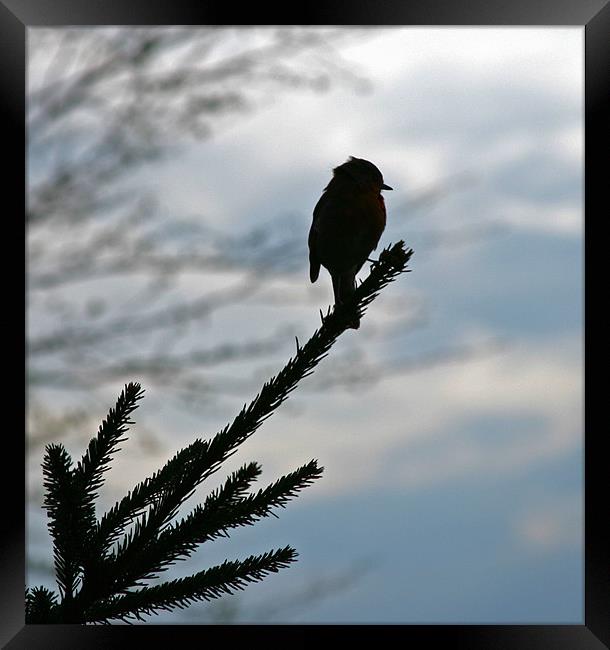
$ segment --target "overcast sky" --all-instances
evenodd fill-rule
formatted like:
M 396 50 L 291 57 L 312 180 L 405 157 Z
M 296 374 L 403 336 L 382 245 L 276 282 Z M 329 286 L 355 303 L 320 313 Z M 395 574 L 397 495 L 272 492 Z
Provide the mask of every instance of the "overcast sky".
M 371 85 L 365 92 L 340 86 L 320 95 L 300 90 L 279 94 L 260 110 L 232 124 L 206 143 L 189 142 L 138 175 L 137 182 L 154 189 L 169 214 L 202 214 L 220 228 L 241 232 L 273 219 L 301 240 L 301 275 L 269 287 L 291 289 L 296 305 L 262 304 L 250 309 L 245 323 L 237 307 L 212 320 L 206 333 L 211 343 L 223 334 L 265 333 L 295 322 L 302 341 L 319 325 L 319 314 L 298 297 L 315 295 L 323 308 L 331 301 L 331 280 L 323 270 L 316 286 L 308 284 L 306 243 L 312 210 L 334 167 L 352 155 L 374 161 L 395 191 L 386 193 L 388 224 L 380 245 L 403 239 L 415 250 L 409 273 L 390 285 L 370 308 L 359 331 L 347 331 L 318 370 L 240 451 L 226 470 L 255 458 L 264 465 L 261 485 L 315 457 L 325 468 L 324 477 L 300 496 L 279 517 L 217 542 L 178 569 L 184 574 L 222 560 L 292 544 L 300 553 L 299 563 L 228 601 L 246 621 L 372 623 L 583 623 L 582 465 L 583 65 L 583 28 L 387 28 L 369 30 L 362 42 L 345 48 L 342 55 Z M 362 388 L 323 390 L 335 357 L 350 356 L 354 340 L 368 329 L 367 358 L 353 357 L 351 367 L 356 376 L 365 364 L 404 363 L 445 350 L 472 350 L 476 353 L 384 376 Z M 205 422 L 152 405 L 157 396 L 150 390 L 140 410 L 152 409 L 162 429 L 173 432 L 167 446 L 171 452 L 198 435 L 214 434 L 251 395 L 237 395 Z M 168 455 L 136 460 L 126 452 L 108 477 L 113 498 L 162 464 Z M 293 351 L 293 338 L 288 335 L 269 364 L 270 376 Z M 205 606 L 195 606 L 183 613 L 154 620 L 195 622 Z M 197 287 L 185 276 L 180 286 L 184 295 L 196 295 Z M 402 318 L 410 313 L 421 324 L 401 330 Z M 440 186 L 445 193 L 420 204 L 416 201 Z M 274 612 L 277 595 L 294 605 Z M 224 372 L 239 375 L 239 363 Z M 328 596 L 317 599 L 314 585 Z

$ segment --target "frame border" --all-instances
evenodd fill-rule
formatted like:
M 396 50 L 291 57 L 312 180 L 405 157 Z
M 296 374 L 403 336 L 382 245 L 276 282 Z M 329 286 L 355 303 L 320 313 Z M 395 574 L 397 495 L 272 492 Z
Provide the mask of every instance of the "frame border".
M 0 56 L 4 64 L 0 73 L 0 103 L 3 115 L 3 140 L 8 150 L 4 190 L 25 215 L 26 187 L 26 144 L 25 111 L 26 83 L 26 31 L 28 27 L 116 25 L 243 25 L 247 24 L 489 26 L 584 26 L 585 42 L 585 276 L 591 277 L 593 216 L 609 181 L 601 178 L 607 168 L 607 153 L 610 149 L 610 132 L 603 104 L 609 93 L 610 47 L 610 0 L 475 0 L 413 0 L 408 4 L 390 0 L 375 4 L 375 0 L 337 0 L 313 7 L 243 7 L 238 16 L 224 3 L 189 4 L 188 0 L 159 0 L 154 4 L 140 0 L 130 0 L 128 4 L 106 0 L 0 0 Z M 610 536 L 604 526 L 603 496 L 608 486 L 601 436 L 591 430 L 584 440 L 585 588 L 584 625 L 224 625 L 206 626 L 206 631 L 219 632 L 223 641 L 300 641 L 302 646 L 323 637 L 326 641 L 345 640 L 346 627 L 355 629 L 361 639 L 448 644 L 455 648 L 515 650 L 536 649 L 597 650 L 610 646 L 610 575 L 608 557 Z M 142 625 L 134 626 L 33 626 L 24 624 L 25 546 L 25 507 L 4 499 L 9 512 L 2 519 L 3 553 L 0 557 L 2 581 L 0 640 L 8 648 L 131 648 L 136 643 L 165 644 L 189 637 L 201 641 L 201 626 Z M 23 224 L 23 282 L 7 282 L 17 294 L 17 303 L 23 306 L 24 320 L 9 319 L 16 330 L 11 340 L 25 343 L 26 232 Z M 587 382 L 586 366 L 591 367 L 593 345 L 584 344 L 585 370 L 585 428 L 591 417 L 593 381 Z M 591 290 L 585 286 L 585 332 L 592 333 Z M 15 278 L 15 261 L 7 255 L 2 258 L 6 266 L 4 278 Z M 16 459 L 23 450 L 14 435 L 9 441 Z M 23 378 L 25 388 L 25 362 L 9 379 Z M 16 480 L 12 474 L 3 494 L 10 495 Z M 17 394 L 17 401 L 26 406 L 26 396 Z

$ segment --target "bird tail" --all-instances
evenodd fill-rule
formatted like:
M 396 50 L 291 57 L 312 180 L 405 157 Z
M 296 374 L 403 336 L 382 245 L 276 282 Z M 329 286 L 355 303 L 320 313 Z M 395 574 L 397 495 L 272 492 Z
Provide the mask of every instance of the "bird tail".
M 349 272 L 345 274 L 337 275 L 333 275 L 332 279 L 334 295 L 336 305 L 342 304 L 348 301 L 355 291 L 356 287 L 355 276 Z M 358 329 L 360 326 L 360 319 L 356 314 L 348 326 L 349 328 Z
M 313 284 L 317 280 L 319 275 L 320 269 L 320 263 L 313 260 L 312 260 L 310 256 L 310 280 Z

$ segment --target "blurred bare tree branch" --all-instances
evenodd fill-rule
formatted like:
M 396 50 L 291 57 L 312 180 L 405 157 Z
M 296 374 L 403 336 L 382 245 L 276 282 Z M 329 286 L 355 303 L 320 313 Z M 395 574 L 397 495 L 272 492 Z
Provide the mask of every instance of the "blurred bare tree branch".
M 210 349 L 176 349 L 176 341 L 191 323 L 200 323 L 216 311 L 253 296 L 265 279 L 293 257 L 296 243 L 270 237 L 272 223 L 233 237 L 206 224 L 204 215 L 183 218 L 173 214 L 170 225 L 152 196 L 133 191 L 132 179 L 137 170 L 166 155 L 187 137 L 202 141 L 293 87 L 322 93 L 338 83 L 361 92 L 368 84 L 340 58 L 337 46 L 355 35 L 352 30 L 287 28 L 244 29 L 234 28 L 74 28 L 31 30 L 29 44 L 28 132 L 29 143 L 28 244 L 28 369 L 30 400 L 37 406 L 30 440 L 47 439 L 41 388 L 86 388 L 136 372 L 146 383 L 188 381 L 190 373 L 227 360 L 265 355 L 270 349 L 272 337 L 234 342 L 231 336 Z M 233 277 L 233 285 L 185 300 L 177 287 L 182 273 L 225 273 Z M 154 334 L 171 331 L 173 342 L 159 354 L 146 345 Z M 119 279 L 127 295 L 107 294 L 100 285 Z M 48 423 L 71 425 L 75 417 L 49 413 Z M 75 296 L 90 295 L 84 302 Z
M 319 305 L 314 290 L 296 296 L 289 283 L 301 278 L 306 261 L 305 240 L 291 227 L 295 218 L 276 215 L 246 231 L 228 232 L 215 225 L 214 215 L 165 214 L 153 196 L 133 183 L 139 171 L 167 156 L 188 139 L 203 142 L 294 88 L 320 94 L 338 86 L 357 93 L 369 90 L 371 84 L 341 57 L 341 48 L 355 39 L 367 38 L 367 30 L 336 28 L 171 28 L 32 29 L 29 33 L 28 124 L 28 357 L 29 437 L 31 448 L 77 431 L 80 411 L 61 407 L 53 395 L 62 390 L 86 392 L 89 399 L 96 399 L 94 388 L 135 376 L 150 386 L 162 386 L 183 406 L 194 409 L 255 384 L 264 370 L 257 362 L 271 357 L 278 331 L 286 332 L 286 322 L 266 335 L 227 332 L 225 339 L 201 345 L 201 328 L 221 311 L 258 305 Z M 473 182 L 470 174 L 459 174 L 445 183 L 413 193 L 408 202 L 394 210 L 400 220 L 442 200 L 446 194 Z M 372 324 L 363 335 L 367 342 L 386 335 L 399 325 L 402 333 L 427 321 L 421 309 L 393 315 L 387 329 Z M 421 232 L 422 242 L 431 249 L 461 240 L 464 244 L 492 234 L 489 227 L 468 232 Z M 251 363 L 251 371 L 237 379 L 216 371 L 228 362 Z M 353 371 L 324 378 L 324 385 L 354 385 Z M 358 386 L 374 381 L 377 374 L 366 364 L 358 369 Z M 197 291 L 181 289 L 184 277 L 201 279 Z M 208 288 L 211 273 L 222 287 Z M 346 358 L 345 369 L 354 361 L 357 349 Z M 187 336 L 197 327 L 197 342 Z

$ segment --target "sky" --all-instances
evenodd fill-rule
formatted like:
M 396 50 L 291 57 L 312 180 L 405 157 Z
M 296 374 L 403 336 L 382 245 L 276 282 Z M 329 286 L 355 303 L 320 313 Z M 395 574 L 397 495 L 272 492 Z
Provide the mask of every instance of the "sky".
M 345 333 L 322 364 L 226 466 L 223 476 L 249 459 L 262 462 L 261 486 L 317 457 L 325 475 L 275 517 L 209 545 L 175 570 L 183 576 L 216 562 L 290 544 L 299 551 L 298 563 L 235 596 L 155 618 L 153 622 L 402 623 L 471 623 L 574 624 L 583 622 L 583 85 L 583 28 L 419 28 L 370 29 L 364 39 L 343 46 L 342 57 L 369 83 L 364 93 L 343 86 L 318 95 L 300 89 L 282 94 L 204 143 L 186 142 L 164 159 L 144 169 L 134 181 L 154 191 L 169 213 L 204 213 L 218 227 L 240 231 L 275 218 L 302 242 L 298 264 L 303 276 L 270 281 L 269 291 L 289 288 L 296 304 L 249 304 L 247 321 L 237 305 L 208 324 L 207 341 L 292 327 L 303 342 L 320 323 L 312 298 L 323 308 L 331 301 L 330 277 L 323 271 L 316 285 L 310 285 L 306 272 L 307 236 L 313 208 L 333 169 L 351 155 L 374 161 L 395 191 L 385 193 L 389 221 L 380 246 L 402 239 L 415 250 L 409 273 L 387 287 L 369 309 L 360 330 Z M 139 408 L 171 434 L 157 457 L 128 456 L 129 442 L 107 478 L 109 503 L 195 436 L 218 431 L 255 391 L 237 395 L 202 420 L 162 406 L 152 390 Z M 371 364 L 381 372 L 376 382 L 324 389 L 333 372 L 350 372 L 357 380 Z M 294 338 L 288 335 L 268 364 L 269 377 L 293 351 Z M 44 521 L 30 514 L 31 546 L 44 552 Z M 184 296 L 196 295 L 198 279 L 184 276 L 179 287 Z M 224 370 L 240 379 L 240 362 Z M 49 582 L 33 568 L 28 579 Z

